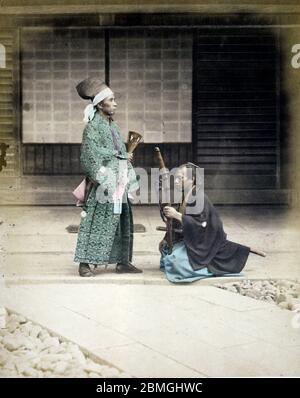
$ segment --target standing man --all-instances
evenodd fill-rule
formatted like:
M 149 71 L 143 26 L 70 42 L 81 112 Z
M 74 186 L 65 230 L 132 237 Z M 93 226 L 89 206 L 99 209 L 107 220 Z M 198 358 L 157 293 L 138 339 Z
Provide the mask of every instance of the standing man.
M 114 94 L 110 88 L 99 80 L 89 78 L 79 83 L 76 88 L 79 95 L 84 99 L 88 99 L 93 102 L 85 108 L 84 117 L 86 124 L 83 134 L 80 159 L 82 168 L 86 175 L 93 184 L 85 204 L 85 210 L 80 225 L 74 262 L 79 262 L 79 275 L 83 277 L 89 277 L 94 275 L 89 265 L 108 264 L 116 264 L 116 273 L 136 273 L 143 272 L 132 265 L 133 229 L 132 212 L 130 203 L 128 199 L 128 192 L 132 192 L 138 189 L 138 185 L 133 168 L 131 164 L 132 156 L 126 152 L 126 148 L 120 134 L 119 128 L 112 118 L 115 112 L 117 105 Z

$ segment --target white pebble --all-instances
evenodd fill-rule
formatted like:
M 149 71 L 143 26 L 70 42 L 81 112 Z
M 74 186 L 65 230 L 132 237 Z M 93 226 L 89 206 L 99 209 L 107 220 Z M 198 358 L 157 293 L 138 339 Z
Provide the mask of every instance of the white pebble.
M 29 333 L 31 337 L 36 338 L 37 338 L 37 337 L 41 331 L 42 330 L 40 326 L 33 326 Z
M 64 374 L 66 371 L 68 364 L 67 362 L 62 361 L 58 363 L 57 363 L 54 368 L 54 373 L 60 374 Z
M 91 361 L 89 362 L 84 366 L 84 370 L 86 370 L 88 372 L 94 372 L 102 374 L 102 366 L 94 362 Z
M 58 347 L 60 343 L 59 342 L 58 338 L 54 337 L 49 337 L 44 340 L 42 345 L 43 349 L 50 347 Z
M 93 378 L 100 378 L 101 376 L 99 374 L 92 372 L 91 371 L 88 375 L 88 377 Z
M 118 377 L 120 376 L 120 372 L 115 368 L 111 367 L 104 367 L 104 370 L 102 367 L 102 372 L 103 377 L 107 378 L 111 378 Z
M 3 337 L 2 343 L 7 350 L 12 351 L 17 350 L 22 344 L 19 338 L 15 338 L 9 335 Z

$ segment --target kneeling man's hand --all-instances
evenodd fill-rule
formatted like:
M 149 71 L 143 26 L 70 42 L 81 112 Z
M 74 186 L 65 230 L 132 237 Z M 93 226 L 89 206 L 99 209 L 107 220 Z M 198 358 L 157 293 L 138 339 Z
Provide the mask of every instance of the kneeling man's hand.
M 174 218 L 180 221 L 181 221 L 182 216 L 181 213 L 177 212 L 173 207 L 167 206 L 165 207 L 164 208 L 164 213 L 166 216 L 166 217 L 170 218 Z

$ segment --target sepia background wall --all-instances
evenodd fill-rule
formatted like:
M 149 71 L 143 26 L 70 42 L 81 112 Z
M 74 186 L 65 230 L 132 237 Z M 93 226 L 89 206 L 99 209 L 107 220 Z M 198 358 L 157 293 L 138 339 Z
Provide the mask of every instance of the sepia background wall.
M 72 0 L 63 2 L 50 1 L 46 4 L 38 1 L 2 1 L 0 8 L 0 42 L 5 48 L 5 68 L 0 68 L 0 142 L 10 146 L 5 154 L 7 163 L 0 171 L 1 203 L 35 203 L 72 204 L 70 189 L 82 178 L 78 162 L 80 141 L 83 125 L 81 119 L 86 102 L 78 98 L 73 85 L 83 74 L 104 73 L 119 96 L 119 121 L 125 137 L 129 128 L 144 132 L 145 142 L 137 152 L 137 161 L 149 168 L 152 161 L 151 154 L 155 143 L 160 143 L 170 166 L 185 160 L 197 159 L 209 169 L 208 190 L 216 203 L 250 203 L 299 204 L 299 69 L 291 68 L 291 46 L 300 42 L 300 9 L 298 1 L 263 1 L 258 4 L 247 1 L 190 2 L 178 1 L 111 2 L 87 1 L 84 5 Z M 276 82 L 277 119 L 278 139 L 275 144 L 259 139 L 260 128 L 253 149 L 235 144 L 228 138 L 213 142 L 210 134 L 211 145 L 206 149 L 204 122 L 196 116 L 194 91 L 195 73 L 195 47 L 190 36 L 204 27 L 213 34 L 213 30 L 220 25 L 242 30 L 248 27 L 265 30 L 273 35 L 276 60 L 269 58 L 270 66 L 275 62 Z M 229 54 L 223 53 L 221 60 L 220 50 L 212 65 L 225 64 Z M 224 69 L 222 84 L 235 87 Z M 249 173 L 249 168 L 261 169 L 263 173 Z M 171 39 L 166 37 L 164 32 L 169 29 L 173 32 Z M 126 67 L 120 66 L 120 54 L 126 61 Z M 228 164 L 233 164 L 227 174 L 222 173 Z M 248 176 L 234 172 L 244 168 Z M 261 93 L 257 92 L 255 98 L 264 101 Z M 260 124 L 259 114 L 251 120 Z M 215 116 L 206 114 L 206 122 Z M 267 42 L 264 61 L 267 65 Z M 202 79 L 207 86 L 213 81 Z M 136 101 L 135 95 L 142 97 L 142 101 Z M 215 109 L 220 110 L 219 99 Z M 235 99 L 233 92 L 228 101 Z M 239 129 L 243 139 L 247 136 Z M 247 106 L 244 113 L 251 112 Z M 92 35 L 93 26 L 97 34 Z M 222 49 L 222 39 L 218 45 Z

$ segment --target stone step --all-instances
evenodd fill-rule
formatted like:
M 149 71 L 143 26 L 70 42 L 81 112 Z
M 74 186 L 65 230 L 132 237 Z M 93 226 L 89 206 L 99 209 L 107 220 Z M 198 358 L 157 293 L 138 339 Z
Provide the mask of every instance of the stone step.
M 23 284 L 50 283 L 85 283 L 140 284 L 158 284 L 165 283 L 169 284 L 164 275 L 159 269 L 160 257 L 159 253 L 152 254 L 138 253 L 134 253 L 133 261 L 136 266 L 144 271 L 142 274 L 115 274 L 115 265 L 103 266 L 98 266 L 96 270 L 97 277 L 93 278 L 82 278 L 78 276 L 78 264 L 73 262 L 74 253 L 23 253 L 0 256 L 0 269 L 2 277 L 2 281 L 8 284 L 13 283 Z M 298 260 L 298 256 L 292 253 L 280 252 L 272 252 L 265 258 L 253 255 L 250 255 L 245 268 L 242 273 L 241 277 L 245 277 L 251 279 L 255 279 L 259 278 L 264 279 L 273 278 L 285 279 L 288 271 L 289 277 L 300 279 Z M 198 282 L 202 284 L 211 284 L 215 283 L 217 278 L 209 278 L 209 279 Z M 224 281 L 228 281 L 228 277 L 219 279 Z
M 5 253 L 71 253 L 75 250 L 77 239 L 77 234 L 61 233 L 63 234 L 45 234 L 41 235 L 31 234 L 5 234 L 1 236 L 0 250 Z M 249 246 L 260 248 L 261 250 L 273 252 L 282 252 L 292 250 L 300 252 L 299 237 L 290 231 L 282 231 L 265 233 L 258 231 L 244 231 L 228 233 L 227 239 Z M 164 234 L 162 231 L 157 233 L 143 233 L 135 234 L 134 243 L 134 251 L 137 252 L 153 254 L 157 253 L 158 245 Z

